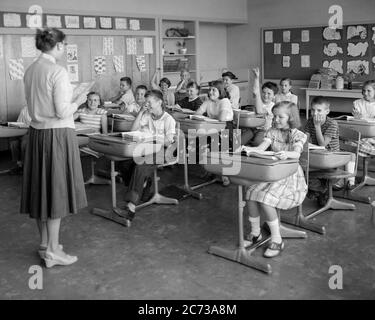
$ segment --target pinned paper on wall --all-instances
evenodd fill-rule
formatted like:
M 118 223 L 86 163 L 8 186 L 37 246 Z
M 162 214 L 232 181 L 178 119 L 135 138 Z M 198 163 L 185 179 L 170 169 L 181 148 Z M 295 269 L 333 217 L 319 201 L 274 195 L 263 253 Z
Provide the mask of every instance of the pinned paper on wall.
M 96 18 L 94 17 L 84 17 L 83 20 L 83 24 L 84 28 L 96 28 Z
M 375 27 L 372 27 L 373 35 L 372 36 L 372 40 L 375 45 Z
M 127 18 L 115 18 L 115 28 L 118 29 L 127 29 Z
M 106 69 L 106 60 L 105 56 L 96 56 L 94 60 L 94 72 L 95 70 L 96 74 L 100 74 L 105 73 Z
M 149 37 L 145 38 L 143 38 L 144 50 L 144 54 L 153 54 L 153 39 Z
M 328 68 L 330 68 L 338 72 L 338 73 L 343 74 L 343 60 L 335 59 L 331 61 L 324 61 L 323 63 L 323 67 Z
M 291 33 L 288 29 L 287 31 L 283 31 L 283 42 L 290 42 L 291 34 Z
M 367 38 L 367 31 L 365 26 L 360 25 L 358 26 L 348 26 L 347 31 L 347 40 L 349 40 L 355 37 L 358 37 L 363 40 Z
M 326 27 L 323 31 L 323 38 L 326 40 L 341 40 L 341 36 L 340 32 L 335 29 L 329 28 L 331 27 Z
M 140 30 L 140 21 L 137 19 L 131 19 L 130 18 L 129 23 L 130 30 Z
M 135 55 L 137 52 L 137 47 L 136 38 L 128 38 L 126 39 L 127 53 L 129 55 Z
M 61 16 L 53 15 L 47 15 L 46 17 L 46 21 L 47 27 L 52 28 L 62 28 Z
M 349 56 L 357 57 L 358 56 L 363 56 L 365 55 L 369 44 L 368 43 L 368 42 L 359 42 L 355 44 L 353 43 L 348 43 L 347 51 Z
M 281 43 L 274 43 L 274 54 L 281 54 Z
M 70 82 L 77 82 L 79 81 L 78 64 L 68 64 L 67 67 L 69 78 Z
M 299 43 L 292 43 L 291 49 L 291 53 L 297 55 L 295 54 L 299 54 L 300 48 Z
M 72 45 L 68 45 L 66 50 L 67 54 L 67 62 L 69 63 L 73 62 L 77 62 L 78 60 L 78 46 L 75 44 L 70 44 Z
M 0 36 L 0 58 L 3 58 L 3 36 Z
M 9 59 L 9 75 L 11 80 L 22 80 L 24 76 L 24 72 L 23 59 L 21 58 L 17 59 Z
M 302 30 L 301 33 L 301 41 L 304 42 L 309 42 L 310 40 L 309 34 L 309 30 Z
M 24 57 L 35 57 L 37 54 L 37 50 L 35 46 L 35 41 L 34 37 L 21 37 L 21 56 Z
M 21 18 L 20 14 L 10 13 L 5 13 L 3 16 L 3 23 L 5 27 L 21 27 Z
M 103 54 L 106 55 L 113 55 L 114 49 L 114 38 L 112 37 L 104 37 L 103 40 Z
M 66 28 L 79 28 L 79 16 L 65 16 L 65 24 Z
M 99 20 L 100 24 L 100 28 L 105 29 L 112 29 L 112 18 L 110 17 L 100 17 Z
M 310 66 L 310 56 L 308 55 L 301 55 L 301 67 L 304 68 L 309 68 Z
M 283 60 L 282 64 L 283 62 L 283 67 L 290 67 L 290 56 L 283 56 Z
M 138 68 L 140 72 L 145 72 L 146 70 L 146 63 L 145 56 L 143 55 L 140 55 L 136 56 L 136 63 Z
M 115 72 L 119 73 L 123 73 L 124 71 L 124 60 L 123 55 L 118 55 L 120 56 L 113 56 L 113 63 L 115 71 Z
M 265 43 L 272 43 L 273 41 L 273 31 L 266 31 L 265 34 Z
M 348 61 L 347 64 L 347 71 L 348 73 L 352 72 L 356 74 L 360 74 L 362 72 L 365 74 L 369 74 L 369 61 L 365 60 L 354 60 L 352 61 Z
M 337 55 L 338 53 L 342 54 L 343 53 L 343 49 L 336 44 L 338 43 L 329 43 L 328 45 L 324 45 L 324 49 L 323 50 L 324 54 L 331 57 Z
M 33 14 L 27 14 L 26 17 L 26 26 L 29 28 L 42 28 L 42 19 L 41 15 Z

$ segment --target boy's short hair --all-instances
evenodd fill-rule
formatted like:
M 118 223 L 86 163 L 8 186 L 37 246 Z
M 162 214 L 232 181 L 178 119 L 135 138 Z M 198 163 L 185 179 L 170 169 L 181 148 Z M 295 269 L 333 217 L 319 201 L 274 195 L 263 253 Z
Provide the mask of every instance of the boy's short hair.
M 283 81 L 288 81 L 289 84 L 292 85 L 292 82 L 290 78 L 286 77 L 285 77 L 280 80 L 280 84 L 282 84 Z
M 288 122 L 289 126 L 291 129 L 298 128 L 301 126 L 301 122 L 299 112 L 299 110 L 296 104 L 292 102 L 286 101 L 282 101 L 275 104 L 272 109 L 272 112 L 276 109 L 283 107 L 287 107 L 289 117 Z
M 330 103 L 328 99 L 326 97 L 320 96 L 315 96 L 311 101 L 311 107 L 317 104 L 323 104 L 327 106 L 328 109 L 330 107 Z
M 146 86 L 144 85 L 139 85 L 136 87 L 136 91 L 142 89 L 146 91 L 148 90 Z
M 146 98 L 150 96 L 157 98 L 159 101 L 160 99 L 162 103 L 161 105 L 164 111 L 166 107 L 163 97 L 163 93 L 159 90 L 154 90 L 154 89 L 152 90 L 148 90 L 145 95 L 145 99 Z
M 189 81 L 186 88 L 194 87 L 199 91 L 200 91 L 200 87 L 196 81 Z
M 278 87 L 276 83 L 268 81 L 269 82 L 265 82 L 262 86 L 261 89 L 267 88 L 273 91 L 275 95 L 278 93 Z
M 160 78 L 159 87 L 163 81 L 166 85 L 167 83 L 168 89 L 171 85 L 171 83 L 169 79 L 165 77 L 161 79 Z
M 363 87 L 361 88 L 363 88 L 369 85 L 373 87 L 375 90 L 375 80 L 367 80 L 369 81 L 365 81 L 363 84 Z
M 132 85 L 132 81 L 130 77 L 123 77 L 119 80 L 122 82 L 126 82 L 130 87 Z

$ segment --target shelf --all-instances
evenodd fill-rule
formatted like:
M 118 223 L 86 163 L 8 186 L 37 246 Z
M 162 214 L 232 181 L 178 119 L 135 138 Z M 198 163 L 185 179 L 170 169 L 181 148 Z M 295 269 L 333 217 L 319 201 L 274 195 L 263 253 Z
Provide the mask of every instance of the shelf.
M 170 54 L 166 54 L 162 56 L 165 57 L 177 57 L 190 56 L 194 56 L 197 54 L 176 54 L 168 55 Z
M 169 74 L 180 74 L 181 71 L 176 71 L 172 72 L 163 72 L 164 75 Z M 194 73 L 197 71 L 195 70 L 189 70 L 190 73 Z
M 189 40 L 187 39 L 195 39 L 195 36 L 189 36 L 187 37 L 163 37 L 163 40 L 168 40 L 168 39 L 172 40 L 183 39 Z

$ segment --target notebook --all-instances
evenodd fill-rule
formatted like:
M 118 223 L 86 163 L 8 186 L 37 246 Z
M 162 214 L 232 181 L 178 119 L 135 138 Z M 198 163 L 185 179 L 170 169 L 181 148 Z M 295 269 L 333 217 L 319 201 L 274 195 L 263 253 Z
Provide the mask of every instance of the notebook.
M 200 115 L 191 115 L 188 117 L 192 120 L 196 120 L 210 122 L 220 122 L 218 121 L 220 120 L 214 119 Z
M 241 154 L 241 155 L 245 155 L 249 157 L 254 157 L 268 159 L 275 160 L 279 160 L 279 158 L 275 156 L 275 152 L 271 151 L 254 150 L 254 148 L 245 146 L 242 146 L 240 150 Z

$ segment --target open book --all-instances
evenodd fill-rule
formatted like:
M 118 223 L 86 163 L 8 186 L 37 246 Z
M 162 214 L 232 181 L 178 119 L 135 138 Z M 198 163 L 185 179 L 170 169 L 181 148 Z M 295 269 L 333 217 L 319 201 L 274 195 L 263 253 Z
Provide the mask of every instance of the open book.
M 21 122 L 8 122 L 7 125 L 8 123 L 8 127 L 21 128 L 26 128 L 30 127 L 25 123 Z
M 309 150 L 325 150 L 325 147 L 323 146 L 316 145 L 311 143 L 310 142 L 308 146 Z
M 158 136 L 152 134 L 152 133 L 140 131 L 132 131 L 128 132 L 122 132 L 122 138 L 125 140 L 132 142 L 138 142 L 136 143 L 143 142 L 152 142 L 158 140 Z
M 353 116 L 346 115 L 342 115 L 344 116 L 340 116 L 333 119 L 338 120 L 345 120 L 360 123 L 360 122 L 371 123 L 375 123 L 375 118 L 366 118 L 358 119 Z
M 219 122 L 219 120 L 210 118 L 202 115 L 191 115 L 188 117 L 192 120 L 196 120 L 210 122 Z
M 271 151 L 264 151 L 256 149 L 255 149 L 252 147 L 242 146 L 240 150 L 241 155 L 245 155 L 249 157 L 254 157 L 267 159 L 274 160 L 278 160 L 279 158 L 275 156 L 275 152 Z
M 129 114 L 112 114 L 111 116 L 114 118 L 126 120 L 130 121 L 134 121 L 135 119 L 135 117 L 133 115 Z

